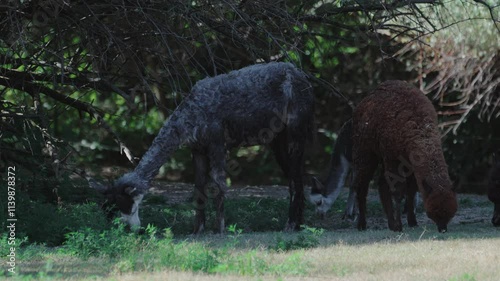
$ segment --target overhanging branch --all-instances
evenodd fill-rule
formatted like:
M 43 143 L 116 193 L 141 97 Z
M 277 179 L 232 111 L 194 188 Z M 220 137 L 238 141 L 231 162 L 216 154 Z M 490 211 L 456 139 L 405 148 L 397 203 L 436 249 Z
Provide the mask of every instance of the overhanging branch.
M 121 152 L 125 153 L 128 160 L 134 165 L 136 164 L 135 158 L 128 147 L 124 143 L 105 121 L 103 117 L 103 112 L 93 107 L 91 104 L 77 100 L 40 84 L 30 81 L 26 81 L 23 83 L 10 83 L 9 79 L 4 76 L 0 76 L 0 85 L 25 92 L 34 98 L 39 92 L 50 98 L 61 103 L 69 106 L 80 111 L 86 112 L 92 118 L 96 119 L 99 126 L 108 132 L 119 146 Z

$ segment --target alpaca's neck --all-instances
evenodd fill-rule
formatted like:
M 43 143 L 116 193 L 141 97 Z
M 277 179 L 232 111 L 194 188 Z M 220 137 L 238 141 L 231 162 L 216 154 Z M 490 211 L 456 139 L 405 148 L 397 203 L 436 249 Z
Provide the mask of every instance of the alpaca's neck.
M 347 174 L 352 163 L 346 158 L 344 154 L 340 154 L 336 160 L 336 162 L 332 161 L 332 165 L 330 169 L 330 172 L 325 185 L 326 193 L 325 195 L 335 201 L 340 193 L 344 185 Z
M 352 121 L 350 120 L 344 124 L 339 132 L 338 138 L 335 143 L 331 159 L 330 168 L 330 172 L 325 185 L 326 191 L 326 196 L 336 199 L 341 190 L 344 185 L 346 176 L 348 172 L 351 165 L 352 159 Z
M 412 164 L 414 164 L 415 174 L 416 178 L 420 180 L 426 179 L 428 183 L 437 186 L 446 186 L 451 183 L 449 178 L 448 169 L 441 147 L 428 147 L 424 150 L 420 150 L 420 155 L 423 155 L 419 160 L 414 156 L 413 162 L 417 162 Z
M 157 175 L 160 168 L 168 159 L 173 152 L 179 148 L 179 146 L 183 144 L 182 135 L 179 131 L 177 123 L 169 118 L 163 126 L 150 147 L 141 159 L 134 171 L 139 177 L 149 182 Z

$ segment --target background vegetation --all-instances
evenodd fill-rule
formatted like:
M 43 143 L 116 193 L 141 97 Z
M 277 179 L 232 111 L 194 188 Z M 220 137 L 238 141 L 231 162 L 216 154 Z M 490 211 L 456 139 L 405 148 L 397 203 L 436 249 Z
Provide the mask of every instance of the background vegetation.
M 109 180 L 132 168 L 147 149 L 164 121 L 198 80 L 259 62 L 289 60 L 312 75 L 316 99 L 317 141 L 308 153 L 307 168 L 309 173 L 325 174 L 336 130 L 350 117 L 351 108 L 379 83 L 388 79 L 406 80 L 421 88 L 435 104 L 440 117 L 444 149 L 450 172 L 460 192 L 484 194 L 486 178 L 492 153 L 500 148 L 500 9 L 496 0 L 415 0 L 393 1 L 378 0 L 238 1 L 180 1 L 10 0 L 0 3 L 0 170 L 3 179 L 8 166 L 16 166 L 17 213 L 23 220 L 19 222 L 18 234 L 25 242 L 56 246 L 66 245 L 66 254 L 88 259 L 104 256 L 114 258 L 117 271 L 147 270 L 140 261 L 115 260 L 120 246 L 131 244 L 149 254 L 154 247 L 179 251 L 169 234 L 184 235 L 190 231 L 192 208 L 189 204 L 165 205 L 161 198 L 150 197 L 144 212 L 145 222 L 152 224 L 144 238 L 129 236 L 120 226 L 114 226 L 105 221 L 98 206 L 102 200 L 74 172 L 80 169 Z M 245 201 L 228 201 L 228 221 L 240 224 L 232 230 L 275 231 L 282 228 L 287 202 L 281 200 Z M 284 183 L 282 175 L 266 147 L 251 147 L 232 152 L 230 156 L 242 166 L 242 173 L 230 176 L 232 185 Z M 199 264 L 186 258 L 170 269 L 190 269 L 208 272 L 254 270 L 267 261 L 250 254 L 238 255 L 231 261 L 221 258 L 226 252 L 195 244 L 188 247 L 205 259 Z M 160 180 L 193 182 L 189 150 L 177 151 L 161 170 Z M 279 239 L 266 246 L 275 251 L 315 246 L 320 230 L 312 229 L 301 237 Z M 271 263 L 265 267 L 269 274 L 278 274 L 285 269 Z M 157 257 L 160 265 L 173 263 L 172 257 Z M 238 267 L 248 261 L 255 262 L 248 269 Z M 0 206 L 6 210 L 6 197 L 1 195 Z M 6 218 L 3 210 L 0 226 L 5 229 Z M 297 276 L 308 271 L 299 266 Z M 317 224 L 311 213 L 306 220 Z M 159 247 L 157 237 L 166 238 Z M 29 246 L 23 255 L 31 257 Z M 105 246 L 114 241 L 116 248 Z M 271 220 L 254 220 L 255 216 Z
M 55 199 L 54 188 L 78 166 L 101 173 L 103 167 L 124 167 L 130 170 L 147 148 L 164 121 L 197 80 L 261 61 L 291 61 L 319 79 L 314 81 L 317 100 L 318 142 L 311 152 L 307 168 L 313 173 L 324 172 L 334 133 L 350 114 L 350 105 L 354 105 L 372 88 L 386 79 L 403 79 L 414 83 L 433 99 L 440 114 L 447 160 L 461 190 L 481 193 L 486 170 L 491 152 L 498 148 L 498 124 L 499 82 L 499 9 L 493 1 L 345 1 L 293 1 L 270 3 L 263 1 L 110 1 L 74 1 L 44 0 L 40 1 L 10 1 L 0 7 L 0 36 L 1 166 L 19 164 L 31 182 L 20 182 L 25 190 L 39 188 L 48 197 Z M 242 150 L 233 156 L 241 160 L 244 173 L 231 179 L 235 183 L 279 182 L 280 173 L 263 146 Z M 190 180 L 189 151 L 179 151 L 167 164 L 161 175 L 171 180 Z

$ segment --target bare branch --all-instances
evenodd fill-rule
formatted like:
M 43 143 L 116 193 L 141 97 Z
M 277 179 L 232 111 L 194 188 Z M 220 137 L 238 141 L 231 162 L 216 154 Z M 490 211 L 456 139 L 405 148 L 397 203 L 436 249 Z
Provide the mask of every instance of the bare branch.
M 0 79 L 0 85 L 16 89 L 27 93 L 34 97 L 35 101 L 38 93 L 42 93 L 47 96 L 57 101 L 81 111 L 83 111 L 89 114 L 91 118 L 97 119 L 98 125 L 107 131 L 114 139 L 120 148 L 120 152 L 124 152 L 130 162 L 135 165 L 136 162 L 130 150 L 118 136 L 104 120 L 103 115 L 100 111 L 94 108 L 91 104 L 74 99 L 42 85 L 30 81 L 26 81 L 22 85 L 18 84 L 11 84 L 9 79 Z
M 494 24 L 498 32 L 500 33 L 500 20 L 497 14 L 497 17 L 495 17 L 494 9 L 499 7 L 498 5 L 495 7 L 494 7 L 487 3 L 483 0 L 473 0 L 473 1 L 482 5 L 486 7 L 489 11 L 489 13 Z

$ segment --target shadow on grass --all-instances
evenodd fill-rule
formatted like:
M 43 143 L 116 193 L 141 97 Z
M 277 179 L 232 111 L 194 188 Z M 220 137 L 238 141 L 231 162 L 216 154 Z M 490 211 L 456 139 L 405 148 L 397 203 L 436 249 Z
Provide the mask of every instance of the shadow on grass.
M 207 208 L 208 230 L 202 235 L 190 236 L 194 219 L 194 208 L 191 202 L 168 204 L 162 198 L 151 196 L 144 201 L 141 211 L 142 224 L 158 230 L 154 236 L 132 234 L 96 217 L 102 214 L 96 204 L 72 205 L 38 212 L 35 208 L 45 208 L 45 204 L 30 204 L 30 214 L 39 214 L 33 218 L 53 219 L 52 224 L 61 238 L 67 232 L 80 233 L 65 238 L 73 237 L 73 251 L 63 252 L 58 250 L 69 246 L 51 247 L 31 245 L 19 249 L 19 280 L 46 280 L 109 275 L 110 270 L 116 273 L 167 269 L 211 273 L 227 272 L 237 274 L 280 274 L 293 271 L 295 275 L 307 274 L 307 266 L 292 271 L 294 265 L 304 262 L 299 257 L 282 263 L 269 259 L 269 255 L 284 253 L 292 255 L 311 249 L 342 245 L 390 244 L 427 241 L 499 239 L 500 229 L 490 226 L 489 217 L 492 208 L 485 199 L 461 195 L 459 217 L 451 223 L 446 234 L 438 233 L 436 227 L 421 211 L 418 215 L 419 226 L 414 228 L 404 227 L 404 232 L 398 233 L 387 230 L 385 216 L 376 197 L 368 202 L 368 231 L 356 231 L 355 223 L 341 219 L 345 205 L 344 193 L 324 219 L 319 219 L 314 212 L 314 206 L 307 204 L 305 212 L 305 220 L 308 226 L 305 231 L 293 233 L 281 232 L 288 216 L 288 199 L 256 197 L 230 198 L 226 200 L 226 225 L 229 229 L 224 235 L 212 234 L 210 224 L 215 221 L 215 214 L 211 201 Z M 91 250 L 84 259 L 78 249 Z M 163 234 L 166 228 L 171 230 L 173 237 Z M 42 241 L 53 241 L 48 237 L 38 237 Z M 120 249 L 129 249 L 122 255 Z M 154 259 L 156 264 L 149 263 L 150 259 Z M 66 218 L 58 222 L 59 217 Z M 71 227 L 65 226 L 68 221 Z

